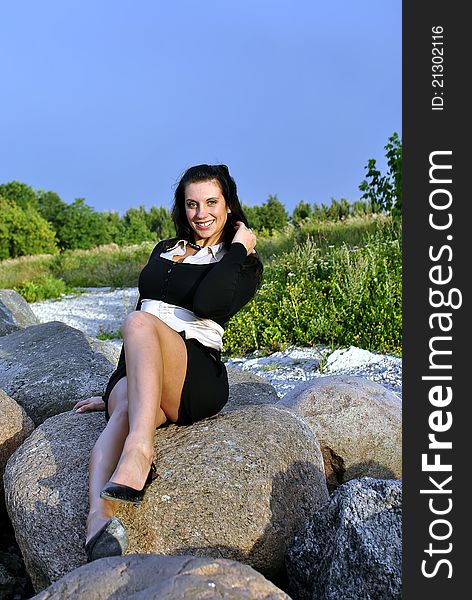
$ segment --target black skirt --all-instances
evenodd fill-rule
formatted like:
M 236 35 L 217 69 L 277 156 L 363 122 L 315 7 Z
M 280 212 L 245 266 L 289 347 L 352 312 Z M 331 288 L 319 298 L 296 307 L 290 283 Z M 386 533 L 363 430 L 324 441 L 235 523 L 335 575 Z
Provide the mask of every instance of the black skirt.
M 205 346 L 194 338 L 187 339 L 184 332 L 178 332 L 184 340 L 187 350 L 187 369 L 182 391 L 177 424 L 186 425 L 217 414 L 227 403 L 229 394 L 229 388 L 226 368 L 221 359 L 221 352 Z M 108 399 L 113 388 L 120 379 L 126 376 L 126 365 L 123 364 L 113 372 L 102 397 L 105 403 L 105 415 L 107 422 L 110 417 L 108 410 Z

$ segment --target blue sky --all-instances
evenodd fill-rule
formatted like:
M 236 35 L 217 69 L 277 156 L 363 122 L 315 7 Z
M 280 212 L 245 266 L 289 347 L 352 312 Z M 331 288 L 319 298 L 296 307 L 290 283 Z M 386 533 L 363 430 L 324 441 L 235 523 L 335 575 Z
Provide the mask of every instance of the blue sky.
M 384 147 L 394 130 L 401 134 L 401 0 L 368 0 L 325 2 L 314 0 L 177 0 L 173 2 L 108 0 L 20 0 L 0 4 L 0 62 L 3 84 L 0 99 L 0 183 L 18 179 L 35 188 L 56 191 L 66 203 L 82 196 L 95 209 L 123 211 L 139 204 L 170 207 L 176 182 L 186 167 L 203 162 L 227 164 L 238 185 L 240 199 L 250 205 L 263 203 L 270 194 L 276 194 L 290 212 L 298 201 L 329 203 L 332 197 L 356 201 L 368 158 L 376 158 L 384 168 Z

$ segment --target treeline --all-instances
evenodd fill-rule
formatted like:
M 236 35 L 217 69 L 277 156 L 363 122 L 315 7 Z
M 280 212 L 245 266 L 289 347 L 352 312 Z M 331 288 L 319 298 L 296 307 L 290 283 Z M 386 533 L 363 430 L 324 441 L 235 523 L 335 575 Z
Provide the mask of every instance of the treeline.
M 57 253 L 65 250 L 88 249 L 101 245 L 115 243 L 122 246 L 171 237 L 176 234 L 170 212 L 167 208 L 153 206 L 149 211 L 143 206 L 128 209 L 122 217 L 115 211 L 97 211 L 80 197 L 70 204 L 63 201 L 54 191 L 36 191 L 24 183 L 14 181 L 0 185 L 0 259 L 43 253 Z M 277 196 L 269 196 L 268 200 L 261 205 L 252 206 L 242 205 L 253 230 L 270 235 L 276 230 L 281 230 L 289 223 L 297 225 L 308 220 L 323 221 L 333 221 L 342 220 L 350 216 L 366 215 L 373 211 L 370 202 L 358 201 L 351 205 L 346 199 L 336 200 L 331 198 L 331 204 L 311 205 L 306 202 L 299 202 L 290 216 Z
M 44 253 L 58 253 L 66 250 L 87 249 L 112 243 L 122 246 L 172 237 L 175 232 L 170 212 L 167 208 L 153 206 L 148 212 L 142 204 L 139 208 L 130 208 L 121 217 L 117 211 L 97 211 L 79 197 L 70 204 L 65 202 L 53 191 L 35 190 L 24 183 L 14 181 L 0 185 L 0 259 Z M 330 205 L 321 202 L 321 205 L 300 201 L 290 215 L 276 195 L 272 195 L 261 205 L 243 207 L 251 227 L 257 232 L 271 236 L 273 232 L 281 230 L 290 223 L 296 226 L 306 222 L 339 221 L 352 216 L 363 216 L 375 213 L 391 214 L 395 217 L 401 217 L 402 178 L 402 146 L 398 134 L 394 133 L 385 147 L 388 169 L 386 174 L 382 174 L 377 168 L 375 159 L 370 159 L 366 167 L 366 178 L 358 187 L 363 193 L 360 199 L 351 204 L 344 198 L 338 201 L 332 197 Z
M 63 201 L 54 191 L 36 191 L 24 183 L 14 181 L 0 185 L 0 259 L 42 253 L 55 253 L 66 250 L 88 249 L 101 245 L 115 243 L 122 246 L 174 235 L 174 228 L 169 209 L 153 207 L 147 212 L 143 206 L 128 209 L 122 217 L 115 211 L 99 212 L 87 204 L 82 197 L 69 204 Z

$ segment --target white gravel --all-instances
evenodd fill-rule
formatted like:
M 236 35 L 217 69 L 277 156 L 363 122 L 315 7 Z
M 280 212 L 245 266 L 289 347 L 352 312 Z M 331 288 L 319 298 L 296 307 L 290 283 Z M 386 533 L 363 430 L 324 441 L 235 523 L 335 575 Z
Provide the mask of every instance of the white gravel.
M 250 371 L 268 380 L 275 388 L 280 397 L 300 383 L 317 377 L 334 374 L 345 374 L 361 376 L 381 384 L 395 393 L 401 398 L 402 390 L 402 373 L 401 358 L 373 353 L 354 347 L 334 351 L 322 345 L 311 348 L 294 347 L 266 356 L 256 352 L 241 358 L 223 359 L 228 366 L 233 366 Z M 114 290 L 107 288 L 86 288 L 81 295 L 66 295 L 60 300 L 51 300 L 29 304 L 32 310 L 41 322 L 61 321 L 94 337 L 104 332 L 112 333 L 117 332 L 124 317 L 135 308 L 138 296 L 136 288 L 125 288 Z M 115 339 L 110 342 L 121 347 L 121 340 Z

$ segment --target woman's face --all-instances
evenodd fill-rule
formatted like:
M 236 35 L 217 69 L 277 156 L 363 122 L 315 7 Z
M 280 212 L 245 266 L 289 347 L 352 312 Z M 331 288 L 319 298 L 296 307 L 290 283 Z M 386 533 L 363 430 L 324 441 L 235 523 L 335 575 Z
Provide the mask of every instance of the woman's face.
M 185 189 L 185 208 L 188 221 L 194 233 L 195 243 L 202 245 L 212 245 L 221 242 L 223 235 L 223 230 L 227 220 L 228 208 L 219 184 L 217 180 L 212 180 L 192 183 L 188 184 Z

